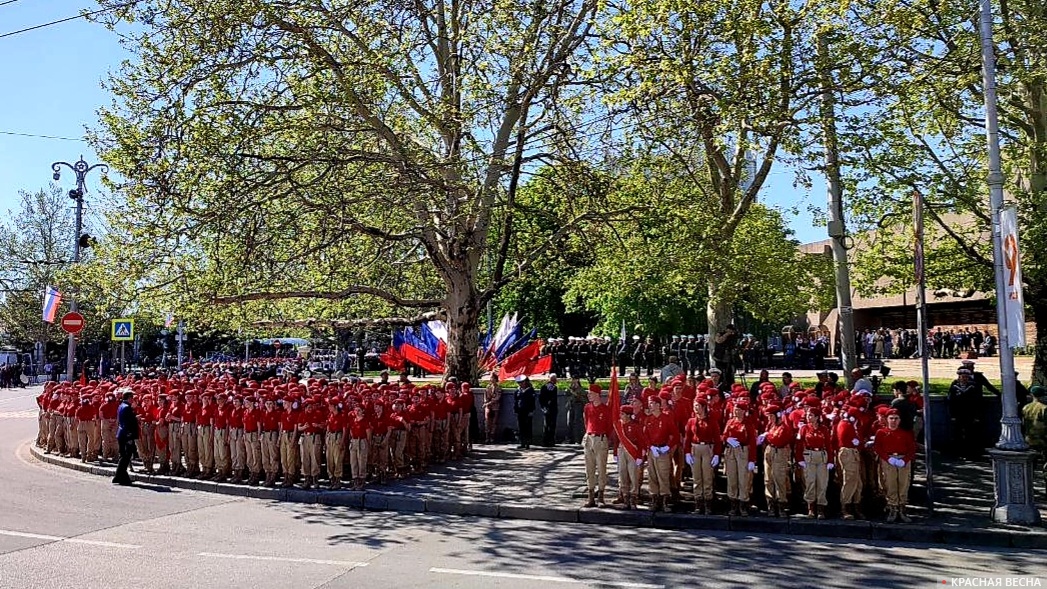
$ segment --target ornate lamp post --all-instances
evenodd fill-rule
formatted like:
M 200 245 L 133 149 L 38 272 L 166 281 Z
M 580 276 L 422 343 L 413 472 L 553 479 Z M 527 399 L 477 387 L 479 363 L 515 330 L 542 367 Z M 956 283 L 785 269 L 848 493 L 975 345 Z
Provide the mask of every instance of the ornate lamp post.
M 80 160 L 72 164 L 61 161 L 52 164 L 53 178 L 57 183 L 60 179 L 62 165 L 73 171 L 76 177 L 76 188 L 69 191 L 68 196 L 76 202 L 75 231 L 73 245 L 73 264 L 79 263 L 81 248 L 87 245 L 87 236 L 82 233 L 82 220 L 83 198 L 86 191 L 85 180 L 86 175 L 94 169 L 101 168 L 104 174 L 108 172 L 108 166 L 104 164 L 89 165 L 81 156 Z M 76 337 L 70 333 L 67 352 L 67 373 L 69 381 L 73 381 L 74 364 L 76 348 Z M 78 307 L 75 295 L 71 293 L 70 300 L 70 311 L 77 311 Z

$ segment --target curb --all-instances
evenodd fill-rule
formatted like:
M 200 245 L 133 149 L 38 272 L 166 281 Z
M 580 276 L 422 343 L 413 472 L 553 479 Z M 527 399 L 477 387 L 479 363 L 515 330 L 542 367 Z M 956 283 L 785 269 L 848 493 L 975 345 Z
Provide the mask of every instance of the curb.
M 626 511 L 614 509 L 579 509 L 430 499 L 408 495 L 376 491 L 324 491 L 254 487 L 138 473 L 129 473 L 133 481 L 240 497 L 297 503 L 347 507 L 365 510 L 481 517 L 548 522 L 562 522 L 658 529 L 723 531 L 747 534 L 762 533 L 910 543 L 1002 547 L 1025 549 L 1047 549 L 1047 531 L 1022 531 L 913 524 L 902 525 L 863 521 L 813 520 L 792 517 L 785 519 L 758 516 L 744 517 L 654 513 L 646 510 Z M 81 463 L 42 453 L 35 445 L 30 445 L 30 454 L 41 462 L 97 476 L 114 476 L 115 468 Z

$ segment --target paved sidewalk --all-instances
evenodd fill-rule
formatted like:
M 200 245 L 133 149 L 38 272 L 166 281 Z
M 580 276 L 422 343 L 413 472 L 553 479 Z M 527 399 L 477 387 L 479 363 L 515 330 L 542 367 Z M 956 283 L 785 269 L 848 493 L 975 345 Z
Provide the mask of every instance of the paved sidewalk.
M 1047 529 L 992 524 L 989 511 L 993 503 L 992 471 L 988 462 L 958 462 L 941 458 L 935 460 L 935 487 L 938 504 L 933 514 L 918 505 L 913 507 L 914 524 L 888 524 L 877 521 L 812 520 L 801 518 L 699 516 L 688 513 L 654 514 L 647 510 L 626 511 L 615 508 L 581 509 L 584 492 L 584 460 L 579 446 L 563 446 L 522 451 L 507 445 L 480 446 L 462 462 L 435 466 L 429 474 L 383 485 L 370 485 L 364 492 L 284 490 L 215 483 L 170 477 L 132 475 L 137 482 L 273 500 L 348 506 L 366 509 L 440 513 L 548 521 L 561 521 L 674 529 L 711 529 L 755 533 L 774 533 L 949 544 L 1007 546 L 1021 548 L 1047 548 Z M 42 461 L 111 478 L 114 467 L 82 464 L 78 461 L 43 454 L 33 446 L 32 454 Z M 926 495 L 922 484 L 917 483 L 911 493 L 911 503 L 919 504 Z M 1038 489 L 1042 513 L 1047 516 L 1042 489 Z M 922 466 L 915 477 L 922 483 Z M 615 488 L 616 477 L 612 475 L 611 488 Z

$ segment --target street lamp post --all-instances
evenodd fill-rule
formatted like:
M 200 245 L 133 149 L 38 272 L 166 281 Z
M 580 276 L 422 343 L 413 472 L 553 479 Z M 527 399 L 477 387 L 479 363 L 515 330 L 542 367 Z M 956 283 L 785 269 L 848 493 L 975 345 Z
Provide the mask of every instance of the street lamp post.
M 108 167 L 104 164 L 97 164 L 91 165 L 87 164 L 81 155 L 81 159 L 73 164 L 61 161 L 52 164 L 53 178 L 56 182 L 60 180 L 62 165 L 73 171 L 76 177 L 76 188 L 69 191 L 68 196 L 76 202 L 75 225 L 75 231 L 73 243 L 73 264 L 79 263 L 80 259 L 82 232 L 83 197 L 86 191 L 85 180 L 86 175 L 94 169 L 101 168 L 104 174 L 108 172 Z M 70 333 L 67 351 L 67 377 L 69 381 L 73 381 L 74 363 L 76 348 L 76 336 Z M 70 292 L 70 310 L 76 312 L 78 308 L 75 294 Z
M 992 0 L 980 0 L 980 31 L 983 65 L 986 137 L 988 146 L 989 172 L 987 178 L 990 195 L 993 249 L 1002 396 L 1001 436 L 995 447 L 989 451 L 993 461 L 995 494 L 995 504 L 992 510 L 992 519 L 998 522 L 1037 525 L 1041 519 L 1034 500 L 1033 476 L 1036 453 L 1030 452 L 1021 431 L 1021 421 L 1017 414 L 1016 382 L 1012 349 L 1010 345 L 1007 322 L 1006 303 L 1007 292 L 1005 279 L 1001 223 L 1004 177 L 1002 172 L 999 137 L 995 69 L 995 49 L 992 30 Z

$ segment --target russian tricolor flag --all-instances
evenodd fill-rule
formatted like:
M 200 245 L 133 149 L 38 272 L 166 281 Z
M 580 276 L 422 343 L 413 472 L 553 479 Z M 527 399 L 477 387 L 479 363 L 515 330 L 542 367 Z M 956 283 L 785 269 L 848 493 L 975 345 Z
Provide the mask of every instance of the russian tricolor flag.
M 43 321 L 50 323 L 53 323 L 57 313 L 62 297 L 61 293 L 52 287 L 48 286 L 45 292 L 43 308 Z

